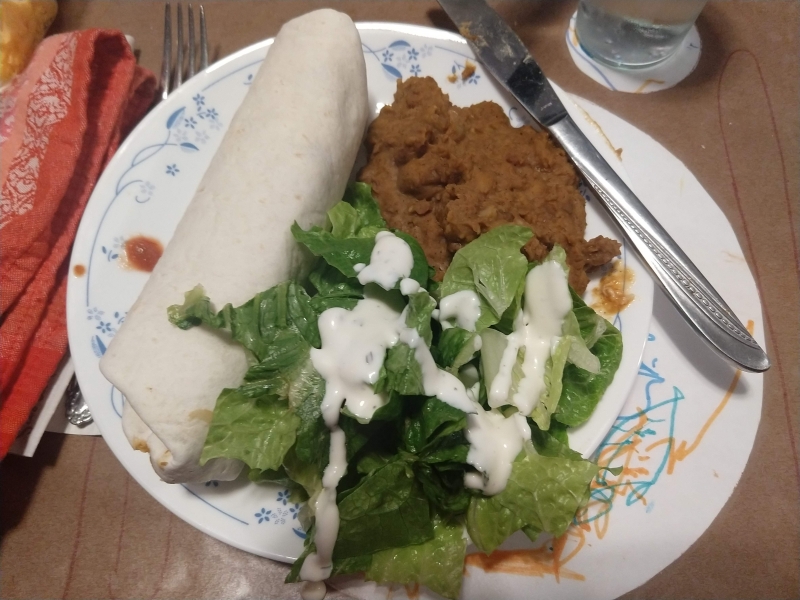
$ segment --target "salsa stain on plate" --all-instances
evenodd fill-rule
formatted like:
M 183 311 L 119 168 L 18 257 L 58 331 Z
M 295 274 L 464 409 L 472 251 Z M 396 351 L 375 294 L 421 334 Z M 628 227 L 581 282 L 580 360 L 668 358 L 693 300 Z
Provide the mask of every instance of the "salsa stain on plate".
M 161 257 L 164 249 L 162 244 L 156 239 L 144 236 L 136 236 L 125 241 L 124 247 L 125 259 L 124 264 L 131 269 L 148 272 L 152 272 L 156 264 Z
M 593 300 L 591 307 L 606 316 L 614 315 L 623 311 L 634 299 L 634 294 L 629 292 L 635 279 L 634 273 L 630 268 L 623 266 L 622 262 L 618 260 L 613 263 L 611 270 L 601 278 L 598 286 L 592 290 Z

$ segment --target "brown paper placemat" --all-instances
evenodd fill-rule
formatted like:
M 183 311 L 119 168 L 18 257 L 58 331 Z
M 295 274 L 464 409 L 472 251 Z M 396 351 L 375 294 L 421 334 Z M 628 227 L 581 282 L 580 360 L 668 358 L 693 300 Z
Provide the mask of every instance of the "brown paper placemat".
M 674 89 L 643 96 L 620 94 L 605 90 L 580 73 L 570 59 L 562 36 L 576 3 L 565 1 L 516 0 L 495 5 L 529 46 L 547 74 L 563 88 L 602 105 L 653 136 L 690 168 L 732 222 L 762 295 L 768 348 L 774 367 L 766 374 L 762 421 L 749 462 L 735 493 L 710 528 L 682 557 L 643 586 L 623 596 L 626 600 L 661 598 L 714 598 L 771 599 L 800 597 L 800 471 L 798 467 L 798 408 L 800 404 L 800 266 L 797 231 L 800 194 L 800 3 L 792 1 L 711 1 L 698 22 L 704 50 L 697 70 Z M 0 467 L 0 597 L 9 598 L 298 598 L 298 588 L 281 584 L 287 567 L 237 550 L 201 533 L 169 513 L 130 478 L 100 438 L 89 439 L 46 434 L 34 459 L 9 456 Z M 214 59 L 275 34 L 283 21 L 314 8 L 331 5 L 359 20 L 390 20 L 452 28 L 435 3 L 426 0 L 310 2 L 303 0 L 205 2 Z M 135 1 L 61 1 L 55 31 L 94 27 L 118 28 L 135 37 L 142 65 L 160 70 L 163 3 Z

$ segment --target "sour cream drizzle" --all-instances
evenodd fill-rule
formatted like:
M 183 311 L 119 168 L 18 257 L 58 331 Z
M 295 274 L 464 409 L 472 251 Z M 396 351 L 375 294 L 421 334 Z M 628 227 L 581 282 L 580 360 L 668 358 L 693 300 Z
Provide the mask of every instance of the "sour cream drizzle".
M 556 261 L 548 261 L 531 270 L 526 277 L 524 300 L 524 306 L 515 319 L 514 330 L 507 338 L 507 343 L 496 375 L 488 392 L 489 406 L 498 407 L 508 404 L 516 406 L 522 415 L 529 415 L 535 406 L 545 386 L 544 377 L 546 363 L 551 354 L 551 349 L 557 342 L 562 330 L 563 320 L 572 307 L 572 303 L 565 272 Z M 516 362 L 519 350 L 524 347 L 525 351 L 522 367 L 523 376 L 513 397 L 509 399 L 512 377 L 512 370 Z

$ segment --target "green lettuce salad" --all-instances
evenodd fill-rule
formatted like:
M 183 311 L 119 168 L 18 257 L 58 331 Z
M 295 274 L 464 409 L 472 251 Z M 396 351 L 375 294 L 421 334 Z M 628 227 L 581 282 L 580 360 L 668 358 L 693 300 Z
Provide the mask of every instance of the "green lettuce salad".
M 532 435 L 514 461 L 505 488 L 491 497 L 464 485 L 465 475 L 476 470 L 468 462 L 467 414 L 424 392 L 422 369 L 411 346 L 401 342 L 388 349 L 374 389 L 388 399 L 368 420 L 342 409 L 338 425 L 345 434 L 347 470 L 335 489 L 340 521 L 331 575 L 363 572 L 366 578 L 380 583 L 421 584 L 450 599 L 459 596 L 467 542 L 464 531 L 481 552 L 490 553 L 519 529 L 533 541 L 544 531 L 557 537 L 565 532 L 579 507 L 588 501 L 590 484 L 600 468 L 569 448 L 567 430 L 588 420 L 621 363 L 622 334 L 571 291 L 572 305 L 544 371 L 545 388 L 527 421 Z M 298 503 L 320 495 L 323 473 L 329 462 L 330 432 L 320 413 L 326 382 L 313 366 L 310 351 L 321 346 L 318 317 L 333 306 L 351 311 L 366 293 L 357 276 L 360 265 L 368 264 L 379 232 L 389 230 L 367 184 L 355 184 L 329 212 L 329 228 L 291 229 L 295 239 L 318 258 L 305 281 L 287 281 L 262 292 L 240 307 L 225 306 L 217 312 L 200 286 L 186 294 L 185 304 L 168 308 L 170 322 L 183 329 L 200 326 L 223 330 L 245 347 L 252 362 L 239 388 L 223 390 L 217 401 L 200 462 L 219 457 L 239 459 L 249 467 L 250 480 L 287 486 Z M 525 226 L 505 225 L 484 234 L 457 252 L 441 283 L 434 282 L 422 248 L 411 236 L 394 231 L 411 249 L 413 264 L 410 277 L 422 287 L 414 293 L 388 292 L 405 311 L 406 326 L 416 329 L 440 368 L 458 376 L 488 410 L 487 394 L 523 303 L 526 276 L 533 267 L 520 250 L 534 234 Z M 478 294 L 481 310 L 473 332 L 454 326 L 444 328 L 435 317 L 438 299 L 466 290 Z M 306 556 L 315 551 L 313 501 L 301 509 L 301 522 L 308 533 L 305 550 L 288 575 L 287 582 L 296 582 Z M 522 352 L 512 371 L 512 392 L 521 378 Z M 556 247 L 547 258 L 566 268 L 564 251 Z

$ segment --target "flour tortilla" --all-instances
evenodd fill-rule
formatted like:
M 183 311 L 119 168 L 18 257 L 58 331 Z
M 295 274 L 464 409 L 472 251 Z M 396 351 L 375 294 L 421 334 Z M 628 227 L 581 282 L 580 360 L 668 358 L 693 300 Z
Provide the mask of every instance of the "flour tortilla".
M 235 479 L 243 463 L 227 459 L 213 459 L 200 467 L 199 460 L 217 397 L 223 388 L 239 386 L 248 365 L 244 350 L 225 335 L 202 328 L 181 331 L 167 320 L 167 306 L 183 303 L 184 293 L 201 283 L 218 308 L 229 302 L 240 306 L 258 292 L 296 276 L 307 266 L 309 258 L 291 238 L 290 227 L 295 220 L 304 228 L 324 223 L 326 211 L 342 196 L 368 121 L 366 70 L 359 35 L 352 21 L 344 14 L 325 8 L 287 22 L 278 34 L 171 241 L 100 363 L 101 371 L 126 397 L 122 428 L 134 448 L 149 452 L 153 467 L 162 479 L 171 483 Z

